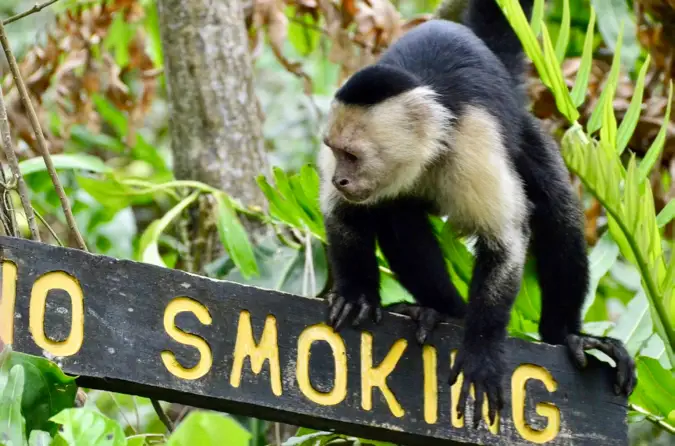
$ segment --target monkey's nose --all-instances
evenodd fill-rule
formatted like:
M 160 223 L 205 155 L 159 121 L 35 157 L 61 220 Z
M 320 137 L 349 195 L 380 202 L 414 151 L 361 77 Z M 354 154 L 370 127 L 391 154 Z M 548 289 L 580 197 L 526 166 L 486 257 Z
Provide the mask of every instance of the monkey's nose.
M 343 178 L 333 177 L 332 181 L 335 187 L 340 190 L 349 185 L 351 183 L 350 182 L 347 178 Z

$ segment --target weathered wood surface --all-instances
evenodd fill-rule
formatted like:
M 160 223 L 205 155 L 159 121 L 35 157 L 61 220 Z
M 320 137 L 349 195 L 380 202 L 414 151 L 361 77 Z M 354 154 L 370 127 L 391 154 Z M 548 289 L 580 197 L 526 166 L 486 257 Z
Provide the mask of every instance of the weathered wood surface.
M 415 325 L 405 317 L 386 313 L 380 326 L 364 332 L 350 327 L 337 334 L 323 324 L 326 306 L 323 301 L 214 280 L 178 271 L 0 236 L 2 263 L 2 299 L 0 303 L 0 336 L 17 350 L 54 359 L 69 374 L 78 375 L 81 386 L 154 397 L 158 399 L 347 433 L 410 445 L 449 444 L 474 444 L 627 445 L 626 399 L 612 394 L 612 368 L 593 359 L 585 371 L 575 370 L 564 349 L 510 338 L 506 352 L 509 373 L 505 380 L 507 406 L 492 433 L 484 420 L 477 430 L 456 418 L 447 381 L 451 352 L 459 346 L 462 327 L 445 323 L 434 333 L 432 345 L 423 349 L 414 342 Z

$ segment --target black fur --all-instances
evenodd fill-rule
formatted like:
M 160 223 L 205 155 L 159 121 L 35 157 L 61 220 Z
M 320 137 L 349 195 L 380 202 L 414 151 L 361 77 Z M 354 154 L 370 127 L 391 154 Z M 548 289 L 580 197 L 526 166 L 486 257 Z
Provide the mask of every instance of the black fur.
M 635 384 L 634 365 L 620 342 L 581 334 L 581 310 L 588 287 L 589 275 L 581 208 L 556 145 L 526 108 L 527 98 L 521 81 L 524 74 L 522 46 L 494 0 L 472 0 L 463 25 L 441 20 L 431 20 L 411 30 L 389 48 L 377 63 L 358 72 L 339 91 L 336 98 L 344 103 L 369 106 L 421 85 L 428 86 L 439 95 L 438 100 L 456 116 L 461 116 L 465 105 L 475 105 L 487 110 L 498 120 L 511 163 L 504 169 L 514 169 L 524 182 L 526 195 L 531 207 L 528 225 L 520 231 L 526 240 L 531 233 L 531 250 L 535 257 L 542 294 L 541 337 L 547 343 L 568 345 L 574 361 L 583 366 L 584 350 L 595 347 L 608 352 L 618 362 L 617 389 L 629 394 Z M 451 384 L 462 372 L 465 377 L 458 410 L 463 415 L 470 383 L 475 386 L 478 404 L 488 398 L 491 418 L 503 405 L 502 377 L 504 366 L 502 351 L 511 308 L 520 286 L 520 273 L 494 274 L 497 268 L 509 267 L 507 241 L 491 239 L 490 234 L 479 234 L 468 308 L 463 302 L 449 279 L 444 260 L 426 216 L 434 207 L 411 197 L 400 197 L 389 202 L 366 206 L 340 202 L 326 218 L 329 262 L 335 282 L 332 289 L 329 321 L 337 330 L 355 313 L 357 325 L 369 317 L 379 320 L 379 275 L 374 249 L 377 240 L 394 273 L 420 304 L 414 310 L 420 329 L 417 340 L 424 341 L 432 324 L 424 324 L 423 319 L 437 319 L 432 313 L 466 318 L 463 344 L 450 373 Z M 521 4 L 529 18 L 534 0 L 521 0 Z
M 362 106 L 370 106 L 418 87 L 421 84 L 410 73 L 396 68 L 382 64 L 376 64 L 368 69 L 357 72 L 337 91 L 335 98 L 344 103 Z

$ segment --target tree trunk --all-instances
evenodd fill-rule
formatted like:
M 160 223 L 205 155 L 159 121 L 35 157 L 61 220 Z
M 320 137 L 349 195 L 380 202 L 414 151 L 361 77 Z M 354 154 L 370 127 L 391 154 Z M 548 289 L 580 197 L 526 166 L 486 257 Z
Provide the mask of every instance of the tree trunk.
M 245 26 L 242 2 L 238 0 L 158 0 L 158 10 L 166 80 L 170 112 L 170 126 L 176 178 L 201 181 L 222 190 L 246 204 L 264 206 L 265 200 L 255 181 L 256 176 L 267 171 L 261 122 L 254 90 L 252 65 Z

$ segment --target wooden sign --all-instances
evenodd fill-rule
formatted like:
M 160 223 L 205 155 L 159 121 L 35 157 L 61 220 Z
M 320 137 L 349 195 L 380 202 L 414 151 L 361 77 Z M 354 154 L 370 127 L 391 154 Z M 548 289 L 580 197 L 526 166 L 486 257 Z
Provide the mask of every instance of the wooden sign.
M 2 268 L 2 298 L 0 302 L 0 337 L 19 351 L 46 356 L 60 365 L 66 373 L 78 376 L 80 386 L 152 397 L 163 400 L 409 445 L 449 444 L 552 445 L 627 445 L 626 399 L 612 394 L 613 369 L 592 357 L 586 370 L 580 372 L 572 365 L 565 348 L 509 339 L 507 348 L 506 407 L 493 426 L 488 426 L 486 412 L 478 430 L 471 426 L 473 404 L 467 407 L 467 420 L 458 420 L 455 410 L 461 380 L 450 390 L 447 381 L 452 353 L 460 344 L 462 327 L 443 323 L 433 335 L 433 344 L 422 348 L 414 341 L 415 324 L 404 316 L 386 313 L 380 325 L 369 330 L 346 329 L 337 334 L 323 323 L 327 307 L 323 301 L 211 279 L 141 263 L 114 259 L 14 238 L 0 237 Z

